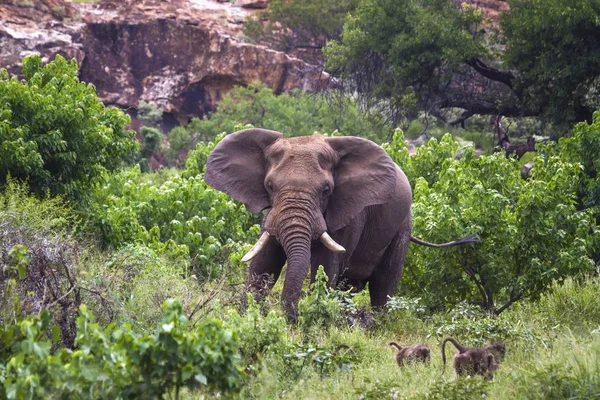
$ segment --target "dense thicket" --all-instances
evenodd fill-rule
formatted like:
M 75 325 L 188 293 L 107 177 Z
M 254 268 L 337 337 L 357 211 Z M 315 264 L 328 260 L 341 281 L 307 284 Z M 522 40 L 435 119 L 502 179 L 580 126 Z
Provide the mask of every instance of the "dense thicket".
M 519 117 L 536 116 L 560 126 L 560 133 L 566 133 L 575 121 L 591 120 L 592 113 L 599 105 L 598 93 L 600 26 L 600 2 L 558 0 L 508 1 L 511 10 L 500 18 L 500 27 L 483 16 L 480 8 L 453 0 L 363 0 L 353 15 L 348 17 L 341 38 L 325 50 L 328 67 L 340 76 L 351 91 L 358 91 L 377 104 L 383 101 L 398 119 L 414 110 L 429 112 L 449 122 L 458 124 L 475 114 Z M 453 109 L 463 110 L 458 117 Z
M 0 159 L 1 172 L 0 219 L 0 398 L 162 398 L 238 396 L 242 398 L 317 397 L 329 392 L 332 398 L 591 398 L 598 395 L 600 352 L 597 327 L 600 323 L 600 281 L 592 273 L 598 260 L 598 153 L 600 149 L 600 112 L 589 122 L 576 125 L 570 137 L 539 148 L 529 178 L 521 178 L 519 162 L 499 154 L 475 156 L 473 148 L 461 146 L 448 135 L 428 141 L 410 157 L 400 130 L 383 147 L 406 173 L 414 189 L 414 234 L 431 241 L 445 241 L 477 232 L 482 242 L 452 249 L 411 248 L 400 290 L 404 296 L 390 298 L 386 312 L 372 316 L 368 311 L 369 296 L 329 288 L 322 268 L 299 302 L 299 326 L 288 325 L 277 303 L 282 284 L 276 284 L 273 295 L 260 304 L 244 292 L 245 268 L 240 259 L 258 236 L 260 216 L 251 215 L 241 204 L 207 186 L 203 180 L 208 155 L 224 134 L 247 127 L 238 121 L 284 131 L 286 137 L 314 132 L 353 134 L 381 140 L 390 132 L 379 115 L 362 120 L 351 98 L 340 96 L 348 113 L 342 119 L 309 95 L 276 96 L 259 85 L 233 91 L 211 118 L 197 120 L 174 136 L 189 151 L 191 134 L 203 139 L 191 150 L 184 169 L 144 173 L 137 167 L 116 171 L 124 158 L 135 160 L 135 145 L 123 127 L 127 120 L 122 113 L 102 107 L 91 88 L 75 80 L 74 65 L 59 59 L 42 68 L 35 56 L 25 63 L 26 80 L 1 79 L 0 86 L 13 102 L 4 103 L 0 149 L 11 157 Z M 436 351 L 431 365 L 397 369 L 385 342 L 426 342 L 433 348 L 445 336 L 455 336 L 466 344 L 482 344 L 494 339 L 508 340 L 510 352 L 493 382 L 475 378 L 440 379 L 440 361 Z M 94 153 L 76 160 L 90 163 L 88 178 L 57 173 L 73 170 L 72 160 L 56 172 L 41 161 L 59 159 L 69 146 Z M 82 201 L 75 213 L 57 193 Z M 14 125 L 16 111 L 29 110 L 21 125 Z M 60 132 L 42 130 L 55 125 Z M 157 142 L 146 141 L 150 150 Z
M 355 9 L 360 0 L 334 0 L 325 2 L 296 0 L 270 0 L 266 10 L 258 12 L 255 16 L 246 21 L 244 28 L 244 33 L 253 40 L 264 42 L 277 49 L 287 51 L 298 49 L 319 49 L 326 44 L 328 40 L 339 38 L 343 28 L 344 20 L 347 14 Z
M 88 190 L 102 178 L 104 172 L 114 170 L 121 166 L 124 159 L 130 158 L 137 152 L 138 146 L 132 139 L 135 132 L 124 129 L 130 118 L 120 110 L 106 107 L 99 100 L 92 85 L 80 82 L 77 76 L 77 64 L 75 60 L 68 62 L 60 56 L 43 67 L 38 54 L 23 59 L 23 70 L 24 80 L 9 77 L 6 71 L 0 71 L 0 187 L 5 184 L 8 175 L 20 180 L 27 181 L 32 191 L 39 194 L 65 195 L 69 198 L 77 201 L 85 198 Z
M 375 112 L 362 112 L 352 97 L 335 91 L 325 94 L 313 94 L 297 91 L 286 94 L 277 95 L 262 83 L 256 82 L 246 87 L 235 87 L 223 97 L 215 112 L 202 119 L 195 118 L 185 127 L 176 128 L 174 133 L 180 141 L 182 135 L 180 131 L 184 129 L 197 140 L 210 140 L 220 133 L 233 131 L 237 124 L 250 124 L 256 127 L 280 131 L 287 137 L 310 135 L 315 132 L 330 133 L 337 131 L 344 135 L 352 135 L 365 137 L 380 143 L 391 135 L 392 128 L 383 115 Z

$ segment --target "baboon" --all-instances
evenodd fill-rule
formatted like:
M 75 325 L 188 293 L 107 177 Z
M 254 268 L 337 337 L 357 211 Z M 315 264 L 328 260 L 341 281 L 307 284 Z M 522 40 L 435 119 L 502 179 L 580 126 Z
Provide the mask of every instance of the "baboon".
M 489 379 L 493 378 L 493 374 L 498 365 L 493 353 L 485 348 L 473 347 L 467 347 L 463 346 L 454 339 L 450 337 L 442 341 L 442 351 L 444 370 L 446 366 L 445 345 L 448 341 L 452 342 L 459 352 L 454 357 L 454 365 L 457 375 L 462 376 L 468 374 L 479 374 Z
M 506 353 L 506 345 L 504 342 L 500 341 L 495 341 L 485 346 L 484 349 L 493 354 L 496 362 L 498 364 L 503 361 Z
M 431 356 L 429 347 L 425 344 L 418 344 L 418 345 L 402 347 L 398 343 L 391 341 L 389 345 L 397 348 L 396 359 L 398 366 L 403 366 L 405 362 L 414 362 L 419 361 L 427 363 L 430 361 Z

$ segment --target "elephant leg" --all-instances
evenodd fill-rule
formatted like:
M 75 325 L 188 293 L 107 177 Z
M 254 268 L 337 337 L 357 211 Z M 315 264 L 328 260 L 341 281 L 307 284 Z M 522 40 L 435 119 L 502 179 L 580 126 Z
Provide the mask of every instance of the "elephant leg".
M 391 242 L 380 262 L 376 267 L 373 273 L 369 278 L 369 288 L 371 304 L 374 308 L 380 308 L 386 305 L 389 296 L 393 296 L 399 284 L 403 271 L 405 258 L 410 240 L 410 229 L 401 229 Z
M 276 240 L 270 240 L 252 260 L 250 265 L 248 279 L 247 283 L 250 290 L 258 300 L 264 297 L 272 288 L 278 279 L 281 272 L 286 261 L 286 255 L 283 249 Z

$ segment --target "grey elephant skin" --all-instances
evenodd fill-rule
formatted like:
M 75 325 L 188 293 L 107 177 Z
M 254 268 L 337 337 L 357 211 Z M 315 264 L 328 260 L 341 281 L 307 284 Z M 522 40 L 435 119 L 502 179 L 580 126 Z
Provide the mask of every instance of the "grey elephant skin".
M 326 137 L 317 135 L 284 139 L 280 132 L 261 129 L 247 129 L 226 136 L 214 149 L 207 160 L 205 182 L 246 205 L 249 211 L 256 213 L 266 210 L 261 238 L 245 259 L 251 259 L 248 282 L 250 289 L 256 293 L 273 288 L 287 260 L 287 267 L 282 295 L 282 303 L 289 319 L 295 320 L 303 283 L 310 269 L 313 281 L 319 265 L 323 265 L 331 286 L 336 287 L 339 283 L 361 290 L 369 283 L 371 304 L 374 308 L 384 306 L 389 296 L 393 295 L 401 278 L 407 249 L 410 241 L 434 247 L 443 247 L 478 241 L 472 237 L 437 245 L 412 237 L 411 188 L 406 176 L 383 149 L 371 141 L 357 137 Z

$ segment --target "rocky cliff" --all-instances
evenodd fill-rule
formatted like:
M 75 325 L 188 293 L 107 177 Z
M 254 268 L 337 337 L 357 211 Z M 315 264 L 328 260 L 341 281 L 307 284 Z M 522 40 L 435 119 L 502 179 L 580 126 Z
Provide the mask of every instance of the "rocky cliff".
M 317 67 L 266 47 L 245 43 L 239 39 L 242 23 L 252 8 L 265 6 L 265 1 L 251 1 L 231 3 L 208 0 L 105 0 L 95 3 L 72 3 L 62 0 L 16 0 L 0 6 L 0 65 L 14 74 L 20 72 L 21 58 L 37 51 L 48 61 L 58 54 L 78 60 L 81 80 L 94 83 L 103 102 L 126 108 L 136 106 L 140 99 L 157 103 L 164 111 L 182 119 L 201 115 L 214 108 L 216 102 L 234 85 L 243 85 L 259 79 L 278 93 L 296 88 L 313 91 L 325 86 L 329 77 Z
M 216 103 L 233 85 L 244 85 L 258 79 L 278 93 L 297 88 L 313 91 L 325 86 L 330 78 L 321 69 L 284 53 L 242 41 L 242 23 L 253 10 L 267 7 L 267 0 L 237 0 L 233 3 L 227 0 L 85 0 L 0 0 L 0 68 L 7 68 L 13 75 L 20 72 L 22 57 L 39 52 L 47 62 L 57 54 L 78 60 L 81 80 L 93 83 L 104 103 L 127 108 L 136 107 L 140 99 L 155 102 L 167 113 L 180 120 L 202 115 L 215 108 Z M 496 21 L 498 13 L 509 9 L 505 0 L 468 0 L 472 4 L 485 10 L 486 15 Z

